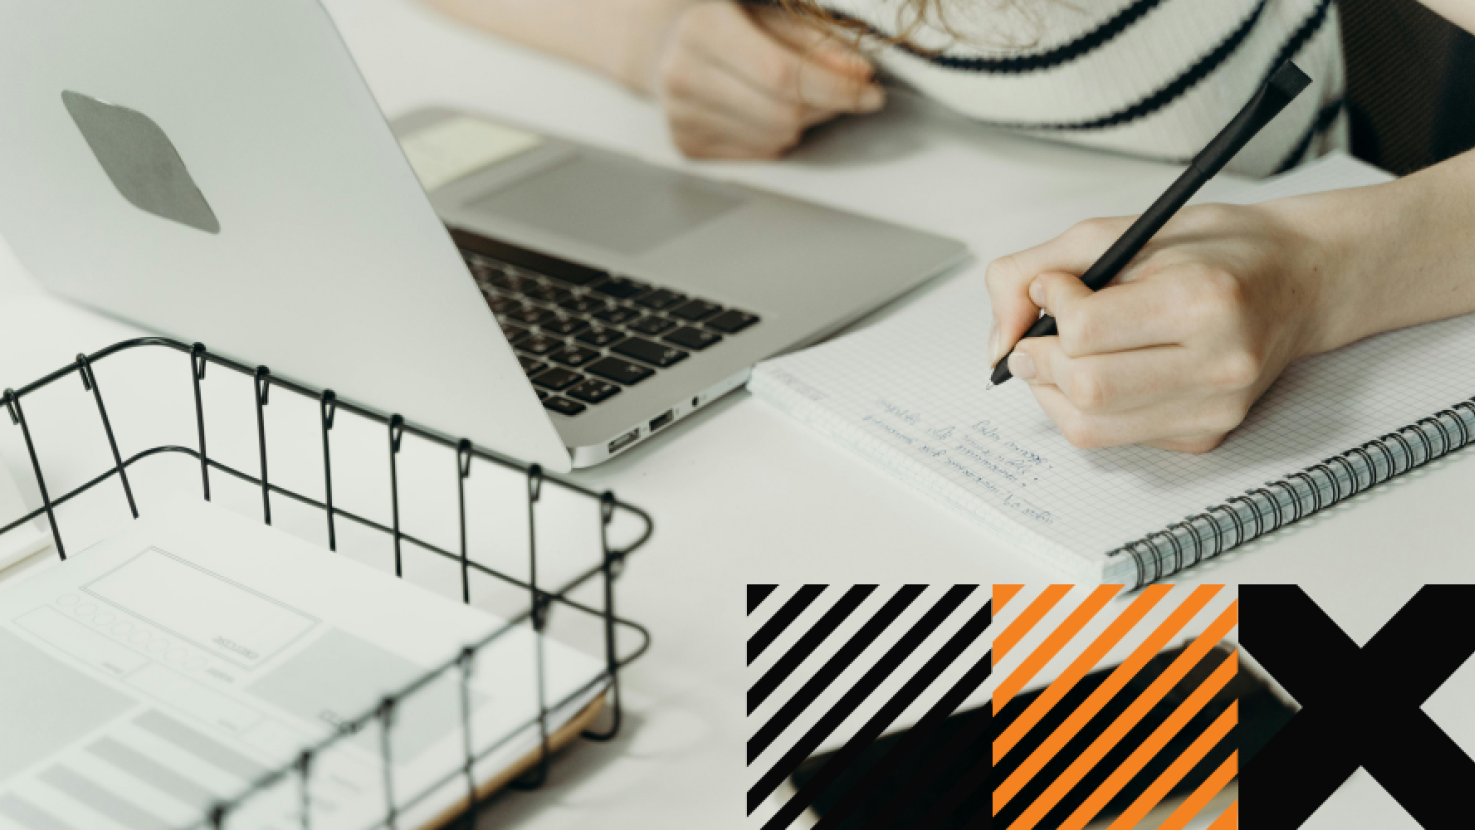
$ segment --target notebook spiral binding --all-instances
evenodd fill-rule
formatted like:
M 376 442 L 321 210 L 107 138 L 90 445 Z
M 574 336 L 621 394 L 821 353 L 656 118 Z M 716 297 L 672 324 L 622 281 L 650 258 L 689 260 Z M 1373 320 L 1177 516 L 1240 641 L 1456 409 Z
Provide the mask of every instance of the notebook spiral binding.
M 1157 581 L 1354 496 L 1374 486 L 1468 445 L 1475 434 L 1475 397 L 1395 431 L 1258 488 L 1254 488 L 1174 524 L 1107 552 L 1108 557 L 1130 555 L 1136 564 L 1136 588 Z
M 452 437 L 339 397 L 331 390 L 320 390 L 273 375 L 266 366 L 250 366 L 210 352 L 203 346 L 160 337 L 144 337 L 118 342 L 90 354 L 78 354 L 74 362 L 21 387 L 5 389 L 0 399 L 13 425 L 20 428 L 43 506 L 0 526 L 0 537 L 44 515 L 60 560 L 68 558 L 56 509 L 116 476 L 133 519 L 140 515 L 127 470 L 143 460 L 177 453 L 198 459 L 202 497 L 210 500 L 212 471 L 260 487 L 263 521 L 272 524 L 272 497 L 281 497 L 324 511 L 328 548 L 337 550 L 336 522 L 343 520 L 392 536 L 396 576 L 403 577 L 402 549 L 406 543 L 459 564 L 462 602 L 471 603 L 471 574 L 490 577 L 527 592 L 526 607 L 480 641 L 466 644 L 457 656 L 383 698 L 370 710 L 343 721 L 332 735 L 300 750 L 292 761 L 258 778 L 237 794 L 210 805 L 191 828 L 220 830 L 252 798 L 295 777 L 301 796 L 300 827 L 309 830 L 313 824 L 309 798 L 313 759 L 330 747 L 367 729 L 378 729 L 386 798 L 384 819 L 372 827 L 401 828 L 400 817 L 442 787 L 462 778 L 468 787 L 464 804 L 437 820 L 438 826 L 464 818 L 469 826 L 486 795 L 473 776 L 474 765 L 529 729 L 538 735 L 536 759 L 511 787 L 524 790 L 539 787 L 546 780 L 553 743 L 549 715 L 607 681 L 608 726 L 602 731 L 584 730 L 579 736 L 592 741 L 610 741 L 622 726 L 619 671 L 650 648 L 649 630 L 615 613 L 613 586 L 629 555 L 649 540 L 655 524 L 648 513 L 605 492 L 597 492 Z M 529 624 L 542 639 L 554 605 L 597 619 L 602 627 L 606 673 L 562 700 L 547 700 L 543 648 L 536 649 L 538 714 L 490 745 L 475 747 L 471 728 L 469 679 L 478 653 L 520 625 Z M 151 346 L 169 349 L 188 355 L 198 447 L 158 446 L 122 457 L 95 370 L 99 361 L 119 353 Z M 112 468 L 57 496 L 50 493 L 22 400 L 75 373 L 95 406 L 113 461 Z M 398 705 L 446 674 L 458 676 L 462 703 L 459 722 L 464 749 L 462 764 L 418 793 L 397 792 L 390 757 L 390 736 Z M 528 579 L 520 579 L 469 558 L 465 484 L 476 461 L 519 473 L 526 478 L 525 503 L 528 520 Z M 407 435 L 454 451 L 459 501 L 459 550 L 450 551 L 404 531 L 400 525 L 400 488 L 396 459 Z M 388 526 L 334 505 L 330 432 L 344 412 L 378 424 L 386 430 L 392 520 Z M 267 461 L 267 433 L 264 413 L 273 387 L 317 401 L 324 474 L 323 500 L 304 495 L 270 482 Z M 545 487 L 554 487 L 588 500 L 599 516 L 601 561 L 554 588 L 538 584 L 536 514 Z M 260 474 L 256 476 L 208 456 L 202 387 L 210 363 L 253 379 Z M 610 544 L 609 527 L 620 512 L 634 518 L 643 528 L 632 543 L 620 548 Z M 594 581 L 603 587 L 599 607 L 573 598 L 571 591 Z M 640 637 L 640 644 L 626 655 L 619 652 L 615 630 L 625 629 Z

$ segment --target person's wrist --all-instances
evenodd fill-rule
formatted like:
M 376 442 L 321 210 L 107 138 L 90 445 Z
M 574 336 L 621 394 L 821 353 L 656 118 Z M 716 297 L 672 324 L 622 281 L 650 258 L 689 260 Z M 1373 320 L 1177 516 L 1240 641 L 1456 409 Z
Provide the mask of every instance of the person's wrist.
M 1331 351 L 1379 331 L 1377 309 L 1378 297 L 1365 273 L 1374 261 L 1367 254 L 1369 231 L 1359 225 L 1356 206 L 1349 203 L 1348 191 L 1334 191 L 1261 204 L 1283 233 L 1279 254 L 1284 260 L 1286 275 L 1295 283 L 1294 296 L 1303 303 L 1302 336 L 1295 352 L 1297 358 Z
M 659 91 L 657 82 L 662 58 L 675 34 L 677 26 L 685 15 L 699 5 L 720 0 L 647 0 L 635 8 L 626 20 L 626 36 L 619 39 L 624 46 L 612 56 L 611 64 L 606 71 L 626 86 L 646 96 L 656 97 Z

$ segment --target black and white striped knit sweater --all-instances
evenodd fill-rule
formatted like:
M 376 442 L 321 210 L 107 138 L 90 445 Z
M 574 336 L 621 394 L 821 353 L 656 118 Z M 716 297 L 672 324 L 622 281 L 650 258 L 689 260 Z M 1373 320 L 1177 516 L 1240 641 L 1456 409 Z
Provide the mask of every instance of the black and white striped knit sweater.
M 932 19 L 915 29 L 908 44 L 883 48 L 878 59 L 885 70 L 933 98 L 970 117 L 1048 138 L 1112 151 L 1179 161 L 1192 157 L 1230 119 L 1281 62 L 1292 57 L 1314 83 L 1227 168 L 1242 175 L 1263 176 L 1289 168 L 1332 149 L 1349 146 L 1343 96 L 1345 80 L 1337 9 L 1331 0 L 949 0 L 945 27 Z M 906 22 L 897 18 L 905 0 L 829 0 L 832 11 L 864 21 L 878 33 L 892 35 Z

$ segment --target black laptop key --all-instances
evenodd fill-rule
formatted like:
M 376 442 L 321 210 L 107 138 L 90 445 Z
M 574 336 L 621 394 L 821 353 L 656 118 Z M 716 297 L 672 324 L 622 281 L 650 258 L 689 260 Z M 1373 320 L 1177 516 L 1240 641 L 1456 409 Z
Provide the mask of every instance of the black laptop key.
M 571 344 L 548 356 L 549 360 L 571 367 L 581 367 L 596 359 L 601 355 L 598 351 Z
M 605 308 L 609 304 L 604 298 L 594 295 L 583 295 L 573 296 L 558 302 L 559 306 L 574 313 L 587 314 L 595 312 Z
M 518 349 L 536 356 L 543 356 L 565 345 L 561 339 L 542 333 L 533 333 L 517 341 L 515 345 Z
M 597 376 L 626 385 L 632 385 L 638 383 L 654 374 L 654 370 L 614 357 L 607 357 L 587 367 L 588 372 Z
M 626 299 L 644 293 L 650 289 L 650 285 L 624 277 L 614 277 L 593 287 L 592 291 L 617 299 Z
M 716 333 L 692 327 L 684 327 L 665 336 L 666 341 L 694 350 L 702 350 L 722 340 L 722 336 Z
M 658 289 L 635 300 L 637 304 L 656 310 L 665 310 L 681 302 L 686 299 L 685 295 L 665 289 Z
M 548 391 L 541 389 L 534 388 L 536 392 L 540 401 L 546 401 L 552 395 Z
M 599 325 L 595 325 L 577 336 L 577 340 L 595 347 L 606 347 L 624 339 L 625 335 L 617 330 Z
M 620 392 L 620 387 L 608 382 L 596 379 L 587 379 L 581 383 L 567 390 L 565 394 L 591 404 L 598 404 L 612 397 Z
M 508 296 L 490 293 L 485 293 L 484 298 L 489 309 L 497 314 L 502 314 L 507 313 L 519 307 L 521 304 L 517 299 Z
M 450 234 L 459 248 L 551 277 L 565 283 L 577 286 L 588 285 L 608 275 L 605 271 L 538 252 L 505 242 L 453 227 Z
M 582 404 L 559 397 L 548 397 L 543 402 L 545 408 L 571 417 L 579 414 L 586 410 L 586 406 Z
M 646 362 L 661 368 L 665 368 L 674 365 L 687 357 L 689 353 L 637 337 L 632 337 L 614 346 L 611 351 Z
M 534 306 L 525 306 L 508 312 L 506 316 L 515 321 L 527 325 L 536 325 L 555 316 L 553 312 Z
M 520 354 L 516 356 L 522 368 L 526 375 L 531 376 L 548 367 L 543 363 L 530 356 Z
M 466 262 L 475 280 L 479 282 L 490 282 L 496 275 L 500 273 L 500 268 L 490 263 L 480 260 L 472 258 L 468 258 Z
M 705 325 L 727 334 L 734 334 L 758 322 L 760 318 L 756 315 L 734 309 L 730 309 L 706 321 Z
M 559 315 L 550 319 L 544 320 L 540 325 L 543 330 L 563 336 L 570 336 L 584 329 L 588 324 L 581 319 Z
M 538 266 L 528 265 L 529 269 L 569 285 L 577 287 L 585 286 L 598 281 L 606 276 L 607 272 L 563 260 L 556 260 L 550 257 Z
M 521 338 L 528 334 L 527 330 L 508 321 L 499 319 L 499 324 L 503 332 L 506 339 L 510 342 L 514 343 Z
M 503 271 L 499 271 L 492 274 L 488 281 L 491 285 L 507 291 L 519 293 L 538 286 L 537 279 L 527 276 Z
M 672 315 L 691 321 L 700 321 L 721 311 L 723 306 L 700 299 L 692 299 L 670 311 Z
M 584 379 L 580 374 L 561 368 L 552 368 L 536 376 L 532 381 L 537 385 L 556 391 L 561 391 L 579 382 Z
M 673 321 L 654 315 L 650 315 L 627 326 L 636 333 L 654 336 L 658 335 L 676 325 Z
M 620 306 L 614 306 L 595 313 L 594 317 L 612 325 L 623 324 L 641 316 L 641 312 L 632 308 Z
M 539 283 L 522 289 L 521 294 L 526 298 L 550 304 L 556 304 L 573 297 L 572 292 L 565 288 L 545 283 Z

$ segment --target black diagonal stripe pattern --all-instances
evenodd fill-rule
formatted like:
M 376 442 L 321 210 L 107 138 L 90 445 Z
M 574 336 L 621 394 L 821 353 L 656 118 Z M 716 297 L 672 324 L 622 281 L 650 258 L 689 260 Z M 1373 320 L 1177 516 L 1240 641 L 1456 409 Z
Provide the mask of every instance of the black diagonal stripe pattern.
M 751 764 L 795 718 L 815 700 L 902 612 L 910 604 L 924 591 L 924 587 L 912 585 L 902 588 L 848 641 L 749 740 L 747 763 Z
M 991 622 L 991 603 L 986 603 L 879 709 L 799 792 L 765 825 L 764 830 L 783 830 L 814 800 L 818 793 L 828 786 L 908 707 L 978 638 Z
M 747 641 L 747 660 L 750 665 L 824 590 L 824 585 L 804 585 Z
M 785 729 L 824 691 L 873 643 L 917 597 L 922 596 L 923 585 L 908 585 L 899 591 L 852 637 L 791 697 L 748 741 L 748 764 L 752 764 Z
M 799 641 L 776 662 L 748 691 L 748 710 L 749 715 L 821 644 L 877 587 L 873 585 L 858 585 L 849 589 Z
M 934 701 L 920 720 L 876 762 L 857 763 L 902 713 L 919 701 L 958 658 L 980 638 L 991 622 L 991 604 L 986 602 L 960 622 L 950 636 L 931 639 L 978 589 L 975 585 L 952 586 L 887 648 L 865 656 L 872 664 L 803 734 L 784 734 L 799 715 L 872 645 L 927 588 L 910 584 L 894 592 L 773 716 L 760 726 L 748 743 L 748 761 L 750 765 L 782 736 L 789 746 L 748 792 L 748 811 L 750 815 L 837 729 L 871 699 L 881 705 L 837 751 L 809 765 L 796 794 L 764 825 L 764 830 L 783 830 L 822 794 L 832 803 L 826 810 L 822 828 L 839 827 L 873 792 L 875 785 L 885 780 L 892 789 L 928 783 L 913 775 L 928 758 L 918 757 L 917 748 L 937 740 L 938 732 L 960 704 L 990 676 L 992 660 L 986 653 Z M 750 716 L 788 677 L 811 668 L 805 662 L 877 588 L 858 585 L 846 591 L 824 617 L 794 643 L 757 682 L 765 686 L 757 696 L 750 690 Z M 884 701 L 877 692 L 905 661 L 920 651 L 931 656 Z M 872 815 L 884 805 L 872 801 L 863 815 Z M 802 650 L 802 656 L 796 660 L 791 655 Z
M 950 762 L 969 740 L 950 742 L 942 752 L 935 753 L 922 769 L 912 769 L 909 774 L 900 771 L 902 767 L 926 741 L 933 738 L 948 717 L 992 674 L 992 650 L 983 655 L 874 766 L 849 788 L 837 803 L 826 812 L 814 830 L 827 830 L 838 826 L 887 780 L 893 780 L 900 789 L 888 807 L 872 812 L 874 817 L 867 825 L 879 828 L 893 827 L 894 814 L 916 799 L 925 787 L 936 780 L 934 765 L 939 769 Z M 977 726 L 977 732 L 971 735 L 975 740 L 983 734 L 989 723 L 986 713 L 983 718 L 975 718 L 965 734 Z M 977 776 L 974 780 L 981 785 L 985 776 Z
M 897 817 L 929 787 L 940 780 L 943 772 L 956 763 L 966 750 L 981 741 L 991 744 L 994 734 L 991 710 L 986 706 L 974 711 L 967 721 L 967 726 L 960 730 L 913 775 L 903 791 L 865 825 L 865 830 L 885 830 L 896 826 Z M 956 781 L 963 785 L 955 784 L 943 797 L 935 801 L 929 814 L 916 827 L 944 827 L 943 820 L 960 813 L 959 807 L 971 799 L 973 809 L 962 811 L 963 820 L 970 819 L 979 809 L 991 816 L 992 788 L 984 789 L 979 785 L 989 779 L 992 771 L 991 747 L 980 753 L 980 760 Z M 991 661 L 992 652 L 985 657 Z
M 747 595 L 747 612 L 750 616 L 762 603 L 779 586 L 772 584 L 755 584 L 748 586 Z
M 883 655 L 840 700 L 815 723 L 760 779 L 748 792 L 748 809 L 750 813 L 766 798 L 775 791 L 784 778 L 792 774 L 805 759 L 891 675 L 895 670 L 963 602 L 977 586 L 954 586 Z

